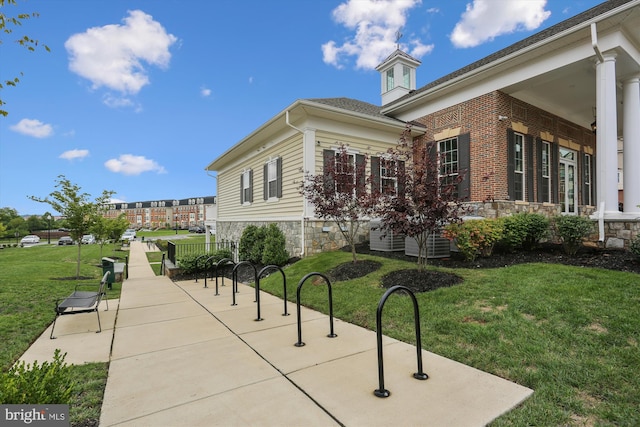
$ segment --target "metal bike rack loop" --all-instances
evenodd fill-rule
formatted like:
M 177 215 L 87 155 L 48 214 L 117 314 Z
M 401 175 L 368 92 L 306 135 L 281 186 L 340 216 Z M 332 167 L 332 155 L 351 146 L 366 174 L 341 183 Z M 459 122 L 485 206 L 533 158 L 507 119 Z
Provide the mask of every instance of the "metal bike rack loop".
M 280 266 L 274 265 L 267 265 L 261 269 L 257 276 L 258 281 L 256 286 L 259 287 L 259 281 L 263 274 L 271 270 L 278 270 L 281 274 L 283 279 L 284 309 L 282 316 L 288 316 L 289 314 L 287 311 L 287 296 L 286 277 L 284 272 Z
M 209 254 L 204 254 L 197 257 L 194 262 L 196 266 L 195 283 L 199 282 L 198 281 L 198 263 L 200 259 L 205 257 L 209 257 Z M 205 280 L 206 278 L 206 271 L 207 273 L 206 264 L 206 260 L 205 263 L 204 270 L 205 276 Z M 205 286 L 206 288 L 206 283 Z
M 254 281 L 256 284 L 255 294 L 255 298 L 254 302 L 257 302 L 257 318 L 254 320 L 258 321 L 263 320 L 260 316 L 260 311 L 259 288 L 257 268 L 251 262 L 247 261 L 241 261 L 234 266 L 232 274 L 232 306 L 237 305 L 235 295 L 238 291 L 238 283 L 237 272 L 239 267 L 242 266 L 247 265 L 252 267 L 254 274 Z
M 232 265 L 236 265 L 234 261 L 228 258 L 224 258 L 220 260 L 215 264 L 215 287 L 216 291 L 215 296 L 219 296 L 218 287 L 218 270 L 220 266 Z M 224 286 L 224 276 L 223 274 L 222 282 L 222 286 Z M 205 279 L 206 281 L 206 276 Z
M 207 278 L 209 270 L 209 261 L 212 261 L 210 260 L 215 259 L 215 254 L 214 256 L 210 256 L 205 260 L 204 265 L 204 288 L 207 288 Z M 217 268 L 215 263 L 210 266 Z M 217 275 L 217 270 L 216 273 Z M 217 290 L 216 293 L 217 295 Z
M 297 295 L 296 299 L 297 309 L 297 318 L 298 340 L 294 345 L 297 347 L 301 347 L 306 344 L 302 342 L 301 321 L 300 296 L 302 286 L 306 280 L 312 277 L 317 276 L 321 277 L 325 281 L 328 286 L 329 309 L 330 325 L 330 333 L 326 337 L 333 338 L 338 337 L 335 333 L 334 335 L 333 318 L 332 290 L 330 281 L 328 277 L 321 273 L 316 272 L 312 272 L 304 276 L 300 281 L 297 287 Z
M 411 290 L 404 286 L 397 285 L 388 289 L 382 297 L 377 308 L 376 319 L 377 342 L 378 364 L 379 388 L 373 391 L 375 396 L 383 398 L 389 397 L 391 393 L 384 386 L 383 350 L 382 347 L 382 312 L 385 302 L 392 293 L 399 291 L 405 291 L 412 299 L 414 310 L 414 317 L 416 337 L 417 361 L 418 372 L 414 373 L 413 377 L 419 380 L 424 380 L 428 379 L 428 375 L 423 372 L 422 361 L 422 352 L 420 329 L 419 313 L 418 304 L 415 296 Z

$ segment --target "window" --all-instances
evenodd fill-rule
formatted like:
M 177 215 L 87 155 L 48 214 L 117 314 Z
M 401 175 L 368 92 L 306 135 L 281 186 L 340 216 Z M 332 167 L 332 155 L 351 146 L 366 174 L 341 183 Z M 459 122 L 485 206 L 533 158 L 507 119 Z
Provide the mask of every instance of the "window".
M 542 179 L 540 190 L 541 188 L 540 200 L 543 202 L 551 202 L 551 144 L 543 140 L 541 148 L 541 181 Z
M 377 191 L 384 195 L 394 195 L 398 194 L 398 176 L 399 170 L 404 170 L 404 162 L 401 161 L 397 162 L 388 158 L 372 156 L 371 161 L 372 191 Z
M 458 137 L 443 140 L 438 142 L 439 162 L 439 176 L 441 185 L 447 185 L 452 184 L 457 180 L 459 168 L 458 161 Z
M 583 196 L 584 197 L 583 204 L 588 205 L 592 205 L 592 158 L 590 154 L 585 153 L 583 159 L 583 187 L 584 191 Z
M 336 191 L 340 193 L 351 193 L 358 194 L 365 189 L 365 156 L 345 151 L 323 150 L 323 161 L 324 163 L 323 170 L 325 177 L 325 185 L 328 191 Z
M 241 175 L 240 190 L 241 188 L 241 204 L 247 204 L 253 202 L 253 170 L 245 170 Z
M 336 154 L 335 161 L 335 177 L 337 185 L 336 191 L 340 192 L 350 192 L 355 183 L 355 156 L 352 154 L 344 155 Z
M 387 91 L 389 91 L 393 89 L 394 87 L 394 69 L 392 68 L 388 70 L 387 69 L 386 75 L 387 79 L 386 84 L 387 82 Z
M 403 87 L 404 87 L 408 89 L 411 87 L 410 84 L 410 69 L 407 65 L 403 66 Z
M 264 200 L 274 200 L 282 197 L 282 157 L 277 157 L 279 158 L 272 159 L 265 163 L 263 171 L 263 196 Z
M 515 200 L 525 201 L 525 186 L 524 151 L 524 136 L 518 133 L 514 133 L 513 150 L 514 148 L 514 196 Z

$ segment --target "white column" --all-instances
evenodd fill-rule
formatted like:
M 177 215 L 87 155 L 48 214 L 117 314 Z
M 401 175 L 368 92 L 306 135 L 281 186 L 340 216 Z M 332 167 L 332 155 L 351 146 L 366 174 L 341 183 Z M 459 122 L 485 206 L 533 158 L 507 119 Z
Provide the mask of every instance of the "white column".
M 596 120 L 597 124 L 596 141 L 596 165 L 597 171 L 596 175 L 597 187 L 598 209 L 599 211 L 601 202 L 605 203 L 604 209 L 605 213 L 616 214 L 618 210 L 618 200 L 617 177 L 618 170 L 617 159 L 617 130 L 615 53 L 604 54 L 604 61 L 596 64 L 596 97 L 597 115 Z
M 640 213 L 640 170 L 640 75 L 637 75 L 624 82 L 623 91 L 624 98 L 623 111 L 623 155 L 624 193 L 624 213 Z

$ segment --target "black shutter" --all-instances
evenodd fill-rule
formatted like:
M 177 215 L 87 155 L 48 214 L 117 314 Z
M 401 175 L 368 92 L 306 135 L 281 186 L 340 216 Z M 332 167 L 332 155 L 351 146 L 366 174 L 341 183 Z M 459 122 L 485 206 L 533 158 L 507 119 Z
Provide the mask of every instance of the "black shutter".
M 458 136 L 458 172 L 463 175 L 462 181 L 458 185 L 458 197 L 462 200 L 470 200 L 471 194 L 471 181 L 470 158 L 470 133 L 466 133 Z
M 558 193 L 559 187 L 559 148 L 558 144 L 551 143 L 551 176 L 552 180 L 551 185 L 551 203 L 559 203 L 559 197 Z
M 325 191 L 334 191 L 334 177 L 333 175 L 335 171 L 335 152 L 332 150 L 328 150 L 326 148 L 323 152 L 323 173 L 324 177 Z
M 366 177 L 366 173 L 365 156 L 360 154 L 356 154 L 355 165 L 355 171 L 356 195 L 359 196 L 363 194 L 365 190 Z
M 537 195 L 536 202 L 543 202 L 547 201 L 542 198 L 545 193 L 545 187 L 543 178 L 542 157 L 543 147 L 544 145 L 541 138 L 536 138 L 536 169 L 537 191 Z
M 268 200 L 269 196 L 268 191 L 269 193 L 268 184 L 269 186 L 268 175 L 268 163 L 265 163 L 263 167 L 263 198 L 264 200 Z
M 253 201 L 253 170 L 249 170 L 249 195 L 247 200 L 246 201 L 250 203 L 254 202 Z
M 533 136 L 529 135 L 525 135 L 525 139 L 526 175 L 526 201 L 531 202 L 535 201 L 534 194 L 534 151 Z
M 240 204 L 243 204 L 244 202 L 244 184 L 243 180 L 244 176 L 244 173 L 241 173 L 240 178 Z
M 371 188 L 372 193 L 382 192 L 381 186 L 380 167 L 380 157 L 372 156 L 371 159 L 371 166 L 372 186 L 372 190 Z
M 508 198 L 511 200 L 515 200 L 515 184 L 514 180 L 515 170 L 515 135 L 513 130 L 509 128 L 507 131 L 507 178 Z
M 282 157 L 278 157 L 276 161 L 277 175 L 277 184 L 276 182 L 277 188 L 276 192 L 278 198 L 282 198 Z

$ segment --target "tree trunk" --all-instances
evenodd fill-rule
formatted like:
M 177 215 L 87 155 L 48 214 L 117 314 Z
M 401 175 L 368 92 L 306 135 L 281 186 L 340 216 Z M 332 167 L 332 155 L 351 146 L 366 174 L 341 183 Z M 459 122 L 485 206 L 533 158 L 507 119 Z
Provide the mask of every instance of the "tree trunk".
M 78 252 L 77 257 L 76 276 L 76 280 L 78 280 L 80 276 L 81 255 L 81 249 L 82 243 L 80 242 L 78 242 Z

